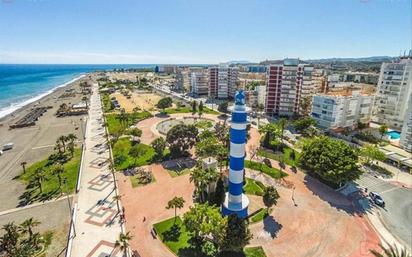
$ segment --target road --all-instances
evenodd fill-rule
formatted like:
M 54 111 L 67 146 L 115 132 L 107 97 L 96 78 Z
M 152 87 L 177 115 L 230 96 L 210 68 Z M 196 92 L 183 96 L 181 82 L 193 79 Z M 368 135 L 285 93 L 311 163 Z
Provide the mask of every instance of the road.
M 384 223 L 387 228 L 398 240 L 412 248 L 412 189 L 405 188 L 385 181 L 366 172 L 357 182 L 362 188 L 368 188 L 368 192 L 373 191 L 379 193 L 385 201 L 385 208 L 375 206 L 380 213 Z

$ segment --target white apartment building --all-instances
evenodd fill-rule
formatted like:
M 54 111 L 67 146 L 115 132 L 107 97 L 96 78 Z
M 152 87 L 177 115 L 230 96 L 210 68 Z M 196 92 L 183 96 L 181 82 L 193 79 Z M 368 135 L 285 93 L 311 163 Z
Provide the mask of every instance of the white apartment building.
M 213 98 L 225 99 L 229 98 L 233 98 L 237 89 L 238 74 L 239 70 L 237 67 L 231 67 L 225 64 L 221 64 L 217 67 L 209 67 L 209 96 Z
M 379 123 L 384 123 L 396 130 L 400 130 L 403 124 L 408 107 L 409 100 L 412 92 L 412 56 L 405 57 L 401 57 L 398 61 L 391 63 L 383 63 L 381 68 L 378 85 L 377 96 L 375 102 L 375 110 L 374 110 L 376 117 L 375 121 Z
M 370 120 L 372 112 L 374 97 L 370 95 L 365 95 L 361 94 L 361 91 L 342 91 L 344 92 L 336 93 L 322 94 L 313 96 L 312 107 L 312 116 L 316 121 L 318 126 L 324 129 L 353 128 L 357 126 L 358 121 L 364 123 L 368 123 Z
M 180 70 L 176 75 L 176 89 L 181 90 L 185 92 L 190 92 L 190 72 L 187 70 Z
M 257 102 L 258 106 L 261 105 L 265 106 L 266 94 L 266 85 L 259 85 L 261 86 L 256 86 L 255 90 L 257 93 Z
M 403 149 L 407 151 L 412 152 L 412 96 L 410 96 L 409 99 L 408 110 L 407 108 L 406 114 L 404 118 L 404 122 L 402 128 L 400 141 L 400 145 Z
M 206 70 L 195 70 L 197 71 L 192 71 L 191 76 L 191 92 L 194 94 L 198 96 L 207 96 L 209 92 L 209 88 L 208 81 L 209 83 L 209 78 L 208 74 Z

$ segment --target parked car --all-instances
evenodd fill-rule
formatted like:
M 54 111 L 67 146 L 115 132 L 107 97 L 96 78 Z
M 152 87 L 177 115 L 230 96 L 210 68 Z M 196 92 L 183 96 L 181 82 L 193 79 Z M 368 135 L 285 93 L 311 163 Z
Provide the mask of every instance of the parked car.
M 13 148 L 14 144 L 12 143 L 7 143 L 6 145 L 5 143 L 2 147 L 2 149 L 3 151 L 10 150 Z
M 380 207 L 385 207 L 385 203 L 383 199 L 378 193 L 374 192 L 370 192 L 369 195 L 369 196 L 373 202 L 377 205 L 382 206 Z

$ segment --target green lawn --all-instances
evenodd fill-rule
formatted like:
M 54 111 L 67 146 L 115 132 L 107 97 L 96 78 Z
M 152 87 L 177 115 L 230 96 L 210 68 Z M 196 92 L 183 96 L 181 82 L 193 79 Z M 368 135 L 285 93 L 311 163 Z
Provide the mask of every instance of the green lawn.
M 260 222 L 261 221 L 266 217 L 268 216 L 268 212 L 266 208 L 262 208 L 260 211 L 253 215 L 250 219 L 252 223 Z
M 244 254 L 245 252 L 246 257 L 266 257 L 266 255 L 262 247 L 249 247 L 244 249 Z
M 183 169 L 181 169 L 173 170 L 167 169 L 167 170 L 171 177 L 176 177 L 190 173 L 191 170 L 187 168 Z
M 115 161 L 115 166 L 116 170 L 124 170 L 128 168 L 142 166 L 150 164 L 154 157 L 155 153 L 154 149 L 150 146 L 143 144 L 138 144 L 142 149 L 146 150 L 146 153 L 135 160 L 135 159 L 128 155 L 132 145 L 129 138 L 121 138 L 114 144 L 113 149 L 113 154 Z
M 164 113 L 168 114 L 183 113 L 192 113 L 192 108 L 190 107 L 182 107 L 178 108 L 166 108 Z M 205 114 L 210 114 L 219 115 L 220 113 L 211 109 L 204 107 L 203 112 Z
M 105 116 L 109 133 L 112 134 L 113 132 L 122 130 L 122 126 L 118 118 L 119 114 L 111 113 L 112 114 L 108 114 Z M 152 117 L 152 113 L 145 111 L 141 112 L 131 113 L 127 114 L 128 118 L 128 121 L 125 128 L 124 129 L 142 120 Z
M 263 149 L 259 150 L 257 154 L 260 156 L 268 158 L 274 160 L 278 161 L 282 161 L 286 164 L 290 166 L 298 166 L 298 161 L 300 154 L 300 153 L 288 147 L 284 149 L 284 153 L 276 153 L 272 152 L 269 150 L 265 150 Z M 290 158 L 290 156 L 293 151 L 295 152 L 295 158 L 293 159 Z
M 110 112 L 113 111 L 113 107 L 111 103 L 110 96 L 108 93 L 101 93 L 101 96 L 103 104 L 103 110 L 106 114 L 106 112 Z
M 26 168 L 26 172 L 18 177 L 21 181 L 27 185 L 25 193 L 22 196 L 22 201 L 26 201 L 30 202 L 35 201 L 41 201 L 51 199 L 59 195 L 60 195 L 58 177 L 52 174 L 51 168 L 53 164 L 47 159 L 40 161 L 35 163 Z M 81 149 L 77 148 L 74 152 L 74 156 L 70 160 L 63 164 L 64 172 L 61 177 L 67 179 L 66 185 L 67 185 L 67 192 L 66 190 L 66 186 L 62 186 L 62 192 L 66 192 L 70 193 L 74 192 L 76 186 L 80 164 L 81 158 Z M 33 186 L 33 178 L 38 168 L 44 168 L 46 176 L 44 181 L 42 183 L 42 193 L 40 193 L 40 189 Z
M 156 224 L 154 224 L 154 228 L 160 238 L 172 252 L 179 256 L 179 250 L 190 247 L 189 241 L 191 238 L 190 234 L 186 230 L 184 226 L 180 217 L 177 217 L 175 221 L 174 217 Z
M 250 194 L 255 195 L 262 196 L 264 191 L 265 186 L 261 182 L 248 178 L 246 178 L 246 183 L 243 187 L 243 189 L 246 194 Z
M 278 179 L 286 176 L 288 175 L 284 172 L 278 169 L 271 167 L 270 167 L 263 163 L 260 163 L 248 160 L 245 160 L 245 167 L 251 169 L 255 170 L 260 171 L 268 175 L 273 178 Z
M 187 231 L 180 217 L 176 217 L 176 221 L 173 216 L 172 218 L 165 220 L 153 225 L 154 228 L 158 236 L 167 247 L 176 255 L 180 257 L 204 257 L 206 256 L 199 251 L 201 250 L 195 248 L 190 244 L 191 236 Z M 261 247 L 251 247 L 244 249 L 244 255 L 242 254 L 238 257 L 266 257 L 265 253 Z M 219 257 L 223 257 L 225 256 L 220 254 Z
M 206 107 L 205 106 L 203 112 L 206 114 L 211 114 L 218 115 L 221 114 L 217 111 L 210 109 Z

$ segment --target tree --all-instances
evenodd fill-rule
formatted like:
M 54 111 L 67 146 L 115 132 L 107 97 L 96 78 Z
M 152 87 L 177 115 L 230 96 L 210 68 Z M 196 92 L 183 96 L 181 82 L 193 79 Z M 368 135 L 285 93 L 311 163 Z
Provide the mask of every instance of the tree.
M 35 174 L 33 177 L 33 182 L 36 184 L 40 191 L 41 194 L 42 192 L 42 184 L 45 179 L 46 179 L 46 175 L 44 169 L 41 167 L 36 169 Z
M 192 115 L 195 115 L 197 111 L 197 103 L 194 99 L 191 104 L 192 111 Z
M 15 254 L 17 250 L 20 237 L 21 237 L 18 226 L 11 222 L 12 223 L 8 223 L 3 226 L 3 230 L 6 232 L 0 237 L 0 252 L 3 252 L 7 254 L 6 256 L 16 256 Z
M 202 115 L 204 110 L 203 101 L 200 101 L 198 108 L 198 111 L 199 119 Z
M 200 198 L 200 202 L 205 202 L 205 196 L 206 190 L 208 186 L 209 182 L 209 180 L 205 171 L 200 167 L 197 167 L 191 171 L 190 174 L 190 182 L 193 182 L 195 186 L 196 189 L 196 193 L 199 197 Z
M 379 128 L 379 132 L 381 135 L 381 141 L 383 137 L 384 136 L 388 129 L 388 126 L 386 124 L 382 124 Z
M 61 190 L 61 184 L 62 186 L 61 182 L 62 182 L 61 176 L 64 172 L 64 167 L 62 165 L 58 164 L 59 165 L 54 165 L 52 169 L 52 174 L 57 176 L 59 184 L 59 190 Z
M 21 165 L 23 170 L 23 174 L 26 172 L 26 168 L 27 162 L 24 161 L 19 164 Z
M 137 137 L 141 137 L 142 133 L 142 130 L 138 128 L 132 128 L 134 129 L 130 129 L 129 134 L 130 132 L 130 135 Z
M 74 155 L 75 145 L 74 141 L 69 141 L 67 144 L 67 149 L 70 153 L 71 158 L 73 158 Z
M 305 116 L 306 116 L 310 113 L 311 107 L 312 102 L 311 104 L 312 99 L 311 96 L 304 96 L 306 97 L 302 97 L 300 101 L 299 100 L 300 113 Z
M 166 142 L 163 137 L 158 137 L 160 138 L 157 138 L 151 142 L 151 145 L 155 151 L 156 155 L 156 158 L 159 159 L 163 157 L 163 154 L 166 147 Z
M 222 245 L 225 235 L 227 224 L 227 218 L 222 216 L 220 212 L 219 208 L 211 206 L 207 204 L 196 204 L 190 208 L 190 210 L 184 214 L 183 218 L 183 222 L 188 232 L 192 234 L 194 238 L 200 242 L 205 242 L 210 236 L 218 245 Z
M 346 143 L 340 140 L 336 140 L 323 136 L 318 138 L 315 138 L 303 145 L 302 152 L 299 159 L 302 166 L 309 171 L 335 186 L 340 186 L 344 183 L 358 179 L 362 172 L 357 165 L 358 157 L 354 149 Z
M 163 112 L 165 112 L 165 109 L 171 107 L 173 102 L 171 97 L 165 97 L 161 99 L 160 99 L 156 105 L 157 108 L 162 109 Z
M 171 128 L 168 132 L 166 136 L 166 141 L 169 145 L 170 150 L 173 157 L 179 157 L 183 155 L 186 155 L 188 150 L 194 146 L 196 142 L 198 133 L 198 129 L 193 125 L 179 124 Z
M 115 248 L 119 248 L 122 252 L 123 250 L 124 255 L 127 256 L 127 250 L 129 246 L 129 239 L 130 241 L 133 237 L 130 234 L 130 232 L 125 233 L 127 234 L 121 233 L 120 233 L 118 238 L 115 243 Z
M 232 252 L 242 252 L 244 247 L 247 245 L 252 238 L 252 235 L 248 227 L 247 220 L 240 218 L 235 214 L 231 214 L 228 218 L 228 224 L 226 230 L 225 237 L 222 245 L 223 246 L 219 247 L 225 251 Z
M 183 197 L 174 197 L 173 199 L 169 200 L 167 205 L 166 208 L 167 209 L 174 209 L 175 213 L 175 220 L 176 222 L 177 212 L 177 208 L 179 209 L 183 208 L 185 201 Z
M 386 159 L 386 157 L 384 153 L 379 150 L 376 146 L 370 145 L 366 145 L 360 149 L 360 156 L 364 158 L 366 163 L 369 164 L 370 164 L 372 160 L 378 161 L 382 161 Z
M 129 115 L 126 113 L 124 108 L 122 108 L 120 112 L 120 114 L 116 115 L 116 119 L 118 120 L 120 124 L 121 129 L 122 133 L 128 125 L 129 123 Z
M 113 196 L 113 201 L 116 201 L 118 211 L 120 211 L 120 208 L 119 203 L 122 197 L 120 196 L 122 195 L 116 194 L 117 195 Z
M 147 150 L 144 146 L 140 144 L 136 144 L 129 150 L 129 154 L 134 160 L 134 166 L 136 166 L 136 163 L 139 158 L 145 154 L 146 154 Z
M 277 122 L 281 130 L 280 137 L 281 138 L 281 142 L 283 142 L 284 132 L 285 129 L 288 123 L 288 120 L 285 118 L 280 118 Z
M 29 235 L 29 239 L 31 239 L 33 235 L 33 228 L 36 227 L 41 224 L 40 222 L 32 218 L 28 218 L 30 219 L 26 219 L 22 224 L 21 222 L 19 230 L 24 234 L 28 234 Z
M 224 102 L 218 105 L 218 111 L 220 112 L 227 113 L 228 111 L 228 102 Z
M 275 143 L 278 137 L 279 138 L 281 135 L 281 130 L 278 125 L 279 124 L 273 123 L 269 123 L 259 128 L 259 133 L 263 134 L 263 141 L 262 143 L 264 147 L 269 147 Z
M 60 141 L 61 144 L 63 148 L 63 152 L 67 151 L 66 150 L 66 147 L 67 137 L 63 135 L 61 136 L 56 140 Z
M 379 245 L 383 252 L 384 253 L 379 253 L 378 251 L 374 250 L 370 250 L 373 256 L 378 257 L 412 257 L 412 255 L 408 253 L 407 249 L 406 248 L 400 249 L 395 245 L 391 245 L 387 248 L 383 247 L 381 244 Z
M 316 121 L 312 118 L 310 117 L 307 117 L 299 119 L 295 121 L 294 121 L 292 125 L 297 132 L 301 133 L 308 129 L 309 127 L 314 126 L 316 125 Z
M 277 203 L 277 201 L 280 197 L 280 196 L 277 191 L 273 186 L 269 186 L 264 189 L 263 200 L 264 203 L 267 208 L 267 210 L 274 205 L 278 204 Z

